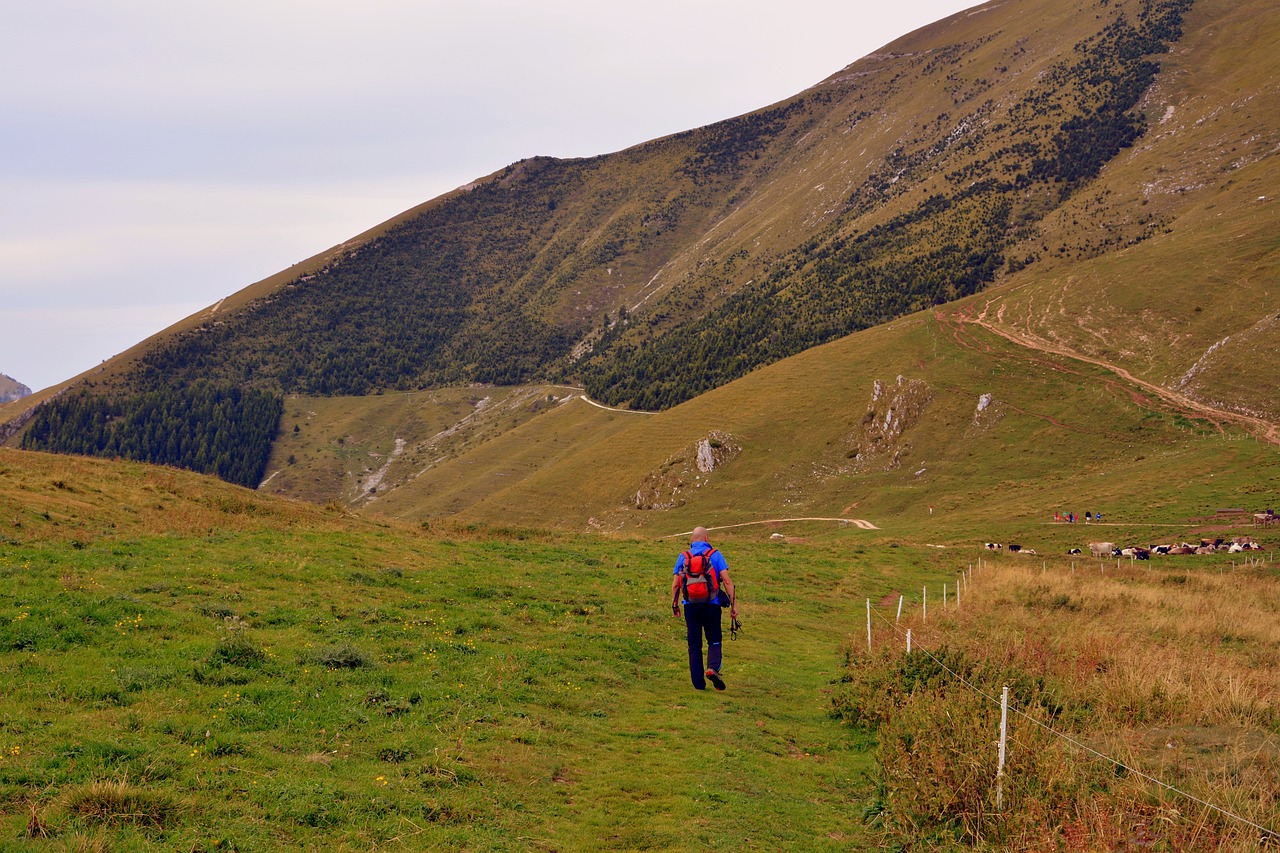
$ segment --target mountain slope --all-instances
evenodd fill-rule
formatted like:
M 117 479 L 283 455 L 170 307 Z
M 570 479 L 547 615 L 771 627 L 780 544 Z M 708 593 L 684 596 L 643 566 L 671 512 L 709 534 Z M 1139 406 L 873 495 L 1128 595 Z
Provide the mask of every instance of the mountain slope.
M 22 399 L 32 393 L 31 389 L 11 377 L 4 374 L 0 374 L 0 404 Z
M 155 386 L 201 379 L 291 393 L 326 395 L 466 381 L 583 380 L 593 397 L 641 408 L 662 408 L 849 331 L 985 289 L 992 304 L 962 309 L 1005 333 L 1127 368 L 1145 381 L 1173 385 L 1239 412 L 1275 412 L 1274 378 L 1237 381 L 1239 360 L 1264 349 L 1275 303 L 1264 284 L 1274 268 L 1274 224 L 1267 204 L 1243 205 L 1273 185 L 1276 64 L 1267 48 L 1278 14 L 1264 2 L 990 3 L 912 34 L 788 101 L 740 118 L 590 160 L 526 160 L 410 213 L 231 300 L 103 370 L 91 392 L 140 395 Z M 421 505 L 401 507 L 410 515 L 447 508 L 427 486 L 449 463 L 421 474 Z M 1197 268 L 1231 283 L 1202 305 Z M 459 510 L 488 490 L 465 489 L 448 506 Z M 519 477 L 535 476 L 550 457 L 533 454 Z M 1226 219 L 1208 196 L 1219 191 L 1231 202 Z M 267 467 L 287 483 L 286 466 L 277 457 Z M 507 456 L 526 450 L 514 433 Z
M 749 115 L 607 156 L 573 161 L 537 158 L 519 163 L 292 282 L 244 312 L 185 335 L 148 355 L 134 384 L 201 376 L 300 393 L 348 394 L 459 381 L 508 382 L 578 376 L 597 397 L 647 408 L 667 406 L 768 362 L 902 313 L 974 292 L 993 280 L 1011 241 L 1142 133 L 1143 120 L 1133 109 L 1158 67 L 1151 59 L 1179 37 L 1187 1 L 1099 4 L 1094 17 L 1040 3 L 1032 30 L 992 31 L 993 15 L 962 16 L 916 34 L 790 100 Z M 715 324 L 701 322 L 718 305 Z

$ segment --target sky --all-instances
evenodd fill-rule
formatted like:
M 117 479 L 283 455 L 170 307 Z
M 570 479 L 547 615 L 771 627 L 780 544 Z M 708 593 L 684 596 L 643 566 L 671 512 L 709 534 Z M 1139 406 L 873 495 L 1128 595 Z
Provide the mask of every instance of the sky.
M 570 0 L 182 0 L 41 0 L 6 4 L 0 39 L 0 371 L 37 390 L 62 382 L 222 298 L 435 196 L 525 157 L 598 155 L 744 113 L 789 97 L 920 26 L 974 5 L 974 0 L 842 0 L 648 0 L 644 3 Z

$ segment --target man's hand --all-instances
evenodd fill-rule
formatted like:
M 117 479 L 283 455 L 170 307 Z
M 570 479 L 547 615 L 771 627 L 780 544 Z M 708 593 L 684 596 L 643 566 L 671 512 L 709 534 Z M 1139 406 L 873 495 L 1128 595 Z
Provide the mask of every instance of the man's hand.
M 731 618 L 737 618 L 738 612 L 735 605 L 734 607 L 731 607 L 730 612 Z
M 678 602 L 672 602 L 672 612 L 674 617 L 678 617 L 680 615 Z

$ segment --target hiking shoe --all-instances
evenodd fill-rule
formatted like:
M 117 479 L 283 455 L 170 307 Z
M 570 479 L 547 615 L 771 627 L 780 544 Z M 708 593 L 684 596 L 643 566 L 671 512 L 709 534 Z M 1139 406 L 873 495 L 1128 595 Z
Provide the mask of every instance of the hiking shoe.
M 725 683 L 719 673 L 712 669 L 708 669 L 705 674 L 706 678 L 714 685 L 715 689 L 722 691 L 726 689 Z

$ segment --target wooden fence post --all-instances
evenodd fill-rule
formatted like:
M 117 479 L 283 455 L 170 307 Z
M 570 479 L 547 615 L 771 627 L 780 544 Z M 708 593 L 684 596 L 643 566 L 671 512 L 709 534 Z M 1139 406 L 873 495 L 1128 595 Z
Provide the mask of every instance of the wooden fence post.
M 1003 781 L 1006 756 L 1008 697 L 1009 688 L 1005 685 L 1002 693 L 1000 735 L 998 750 L 998 763 L 996 797 L 996 811 L 1003 811 Z
M 869 597 L 866 600 L 867 626 L 867 632 L 868 648 L 869 654 L 872 650 L 872 632 L 871 609 L 871 603 Z

